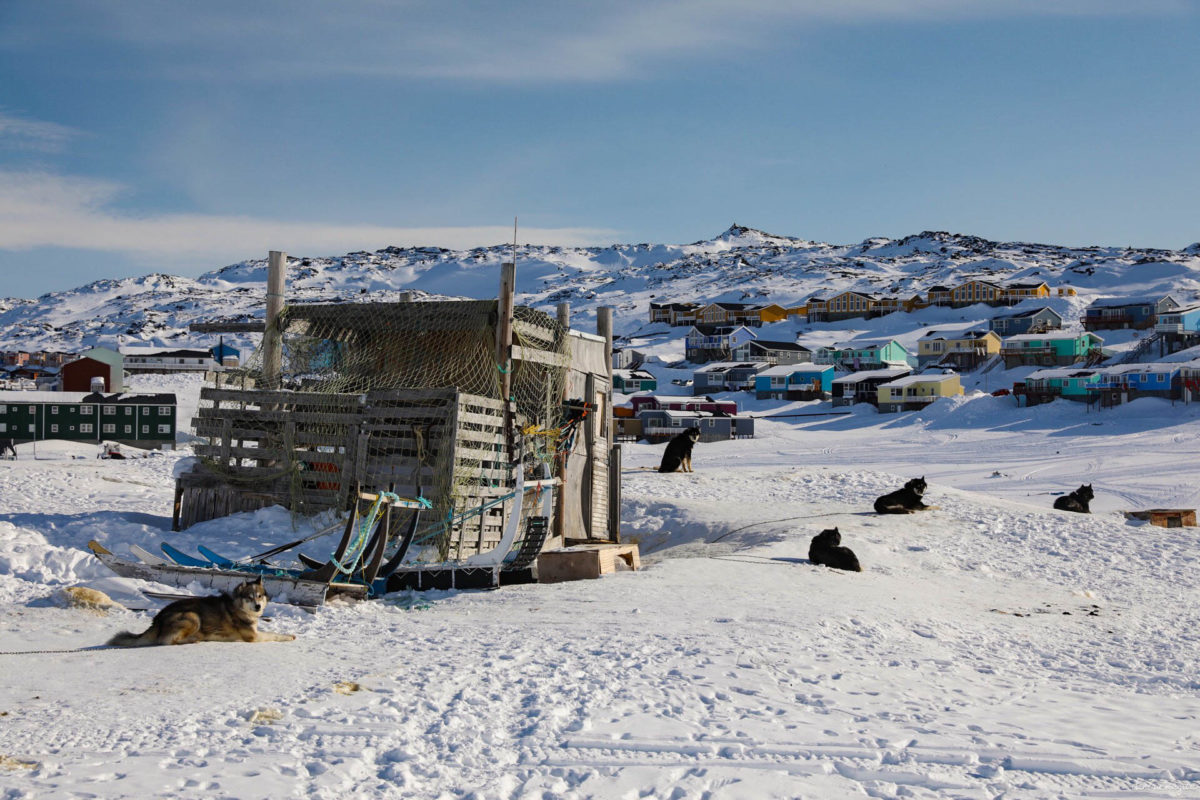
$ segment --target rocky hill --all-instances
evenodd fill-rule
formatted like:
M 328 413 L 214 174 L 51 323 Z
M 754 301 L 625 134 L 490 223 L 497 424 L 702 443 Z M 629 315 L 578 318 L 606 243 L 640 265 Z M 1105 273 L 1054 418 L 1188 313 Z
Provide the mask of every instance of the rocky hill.
M 898 239 L 871 238 L 855 245 L 838 245 L 775 235 L 736 224 L 712 239 L 683 245 L 631 244 L 584 248 L 521 246 L 516 249 L 518 303 L 551 309 L 559 301 L 569 301 L 581 327 L 588 325 L 597 305 L 615 306 L 617 332 L 630 334 L 644 325 L 649 301 L 716 300 L 789 303 L 850 288 L 879 295 L 910 295 L 938 284 L 954 284 L 975 276 L 998 281 L 1038 279 L 1077 288 L 1083 301 L 1092 297 L 1161 291 L 1173 293 L 1181 303 L 1200 301 L 1200 242 L 1180 250 L 1064 246 L 996 242 L 973 236 L 928 231 Z M 196 341 L 186 326 L 197 321 L 261 317 L 266 276 L 266 258 L 241 262 L 192 278 L 159 274 L 116 280 L 101 280 L 73 290 L 50 293 L 34 300 L 8 298 L 0 302 L 0 347 L 75 350 L 98 344 L 132 343 L 181 344 Z M 289 299 L 310 302 L 395 300 L 401 291 L 416 291 L 419 297 L 494 297 L 501 263 L 514 255 L 510 245 L 464 250 L 395 247 L 328 257 L 290 257 L 287 279 Z

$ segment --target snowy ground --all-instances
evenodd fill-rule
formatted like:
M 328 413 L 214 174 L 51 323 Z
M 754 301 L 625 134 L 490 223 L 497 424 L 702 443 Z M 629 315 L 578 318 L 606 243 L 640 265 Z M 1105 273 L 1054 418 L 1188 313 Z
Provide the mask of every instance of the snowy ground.
M 874 414 L 758 422 L 757 439 L 697 446 L 694 475 L 655 473 L 660 447 L 627 445 L 623 516 L 626 534 L 641 541 L 645 569 L 596 581 L 399 597 L 308 612 L 272 604 L 267 628 L 297 634 L 296 642 L 11 655 L 10 651 L 71 649 L 100 644 L 118 630 L 144 628 L 151 612 L 122 611 L 103 616 L 60 607 L 54 595 L 64 585 L 93 585 L 136 607 L 151 608 L 132 582 L 114 578 L 82 548 L 93 537 L 120 553 L 129 542 L 154 550 L 164 538 L 188 549 L 201 542 L 239 555 L 300 534 L 274 509 L 169 533 L 172 467 L 182 452 L 129 461 L 98 461 L 90 447 L 45 446 L 0 463 L 0 675 L 0 797 L 810 798 L 873 797 L 1039 798 L 1200 796 L 1200 611 L 1197 529 L 1164 529 L 1126 522 L 1121 509 L 1200 505 L 1200 409 L 1147 400 L 1098 414 L 1064 403 L 1016 410 L 1009 399 L 974 396 L 905 416 Z M 938 510 L 910 518 L 868 514 L 873 497 L 923 473 Z M 834 524 L 865 566 L 860 575 L 813 567 L 806 558 L 811 535 Z M 1051 511 L 1052 493 L 1094 484 L 1094 515 Z

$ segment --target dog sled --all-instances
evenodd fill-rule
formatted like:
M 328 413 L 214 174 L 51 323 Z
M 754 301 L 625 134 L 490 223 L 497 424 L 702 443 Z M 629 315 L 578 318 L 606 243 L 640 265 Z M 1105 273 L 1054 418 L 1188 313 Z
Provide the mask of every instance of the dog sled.
M 424 498 L 406 499 L 389 492 L 361 493 L 348 517 L 340 541 L 325 561 L 298 554 L 302 569 L 277 566 L 267 560 L 331 531 L 326 529 L 314 535 L 241 559 L 229 558 L 201 545 L 196 557 L 163 542 L 161 558 L 134 544 L 129 547 L 134 559 L 120 558 L 94 540 L 87 546 L 115 574 L 184 588 L 195 584 L 215 591 L 229 591 L 251 577 L 261 577 L 272 601 L 317 607 L 333 597 L 368 598 L 404 590 L 496 588 L 501 585 L 534 582 L 532 566 L 549 536 L 549 517 L 555 480 L 545 479 L 530 485 L 524 481 L 522 465 L 517 464 L 515 490 L 468 511 L 421 529 L 422 512 L 432 507 Z M 422 546 L 454 525 L 508 501 L 512 502 L 500 542 L 491 550 L 455 562 L 413 563 L 405 561 L 415 545 Z M 390 537 L 392 511 L 398 509 L 412 510 L 407 527 L 396 537 Z M 542 501 L 540 512 L 521 515 L 529 493 Z M 364 501 L 370 504 L 365 512 L 359 507 Z

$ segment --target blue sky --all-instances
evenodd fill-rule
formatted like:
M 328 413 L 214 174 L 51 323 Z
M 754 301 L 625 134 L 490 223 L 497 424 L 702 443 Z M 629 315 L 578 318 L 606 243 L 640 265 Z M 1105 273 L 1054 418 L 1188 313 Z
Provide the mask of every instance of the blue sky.
M 1007 240 L 1179 248 L 1200 239 L 1196 197 L 1200 186 L 1200 2 L 1193 0 L 710 0 L 583 3 L 426 0 L 206 0 L 202 2 L 0 0 L 0 296 L 32 296 L 105 278 L 160 272 L 191 275 L 280 248 L 294 255 L 330 255 L 391 245 L 473 246 L 507 241 L 519 216 L 522 241 L 559 244 L 678 243 L 710 238 L 735 222 L 782 234 L 838 243 L 937 229 Z

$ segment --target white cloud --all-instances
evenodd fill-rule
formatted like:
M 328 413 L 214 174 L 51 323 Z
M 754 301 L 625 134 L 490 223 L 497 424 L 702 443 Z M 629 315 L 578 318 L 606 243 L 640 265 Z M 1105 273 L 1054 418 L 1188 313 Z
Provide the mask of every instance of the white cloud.
M 387 246 L 441 246 L 454 249 L 511 242 L 511 226 L 406 228 L 370 225 L 260 219 L 251 217 L 189 214 L 135 216 L 114 211 L 111 205 L 122 189 L 113 183 L 42 173 L 0 172 L 0 250 L 24 250 L 41 246 L 121 253 L 140 260 L 155 259 L 173 263 L 224 263 L 261 255 L 272 248 L 298 254 L 326 255 Z M 614 231 L 580 228 L 520 228 L 521 243 L 578 246 L 612 242 Z
M 909 0 L 611 0 L 601 3 L 562 3 L 557 0 L 515 0 L 509 4 L 443 0 L 360 0 L 340 3 L 312 0 L 260 0 L 251 4 L 221 0 L 184 4 L 132 0 L 100 4 L 78 0 L 66 10 L 57 7 L 54 18 L 33 16 L 0 36 L 2 46 L 30 48 L 72 37 L 86 43 L 105 39 L 155 57 L 156 72 L 177 77 L 212 78 L 236 75 L 255 79 L 286 80 L 317 75 L 398 78 L 441 78 L 496 82 L 552 82 L 606 80 L 646 75 L 664 63 L 684 62 L 699 55 L 710 58 L 747 49 L 794 44 L 794 34 L 822 26 L 913 20 L 931 23 L 1020 17 L 1087 16 L 1151 16 L 1196 13 L 1190 0 Z
M 56 123 L 28 119 L 0 110 L 0 148 L 7 148 L 48 152 L 56 152 L 63 149 L 68 140 L 78 135 L 78 131 Z

